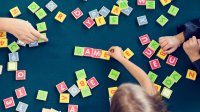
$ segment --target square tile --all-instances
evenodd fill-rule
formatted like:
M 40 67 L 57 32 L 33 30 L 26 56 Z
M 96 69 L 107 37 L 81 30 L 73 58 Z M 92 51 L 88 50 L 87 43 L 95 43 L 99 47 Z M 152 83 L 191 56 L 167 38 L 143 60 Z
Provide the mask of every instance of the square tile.
M 80 79 L 84 79 L 87 78 L 86 74 L 84 69 L 82 69 L 75 72 L 75 73 L 78 80 Z
M 162 15 L 155 21 L 163 27 L 169 20 L 163 15 Z
M 35 13 L 36 15 L 40 20 L 47 16 L 47 13 L 43 10 L 45 9 L 40 8 L 42 9 L 40 9 L 36 12 Z
M 16 17 L 20 15 L 21 15 L 21 11 L 19 9 L 17 5 L 16 7 L 15 7 L 11 9 L 10 8 L 10 12 L 12 16 L 12 17 Z
M 118 25 L 119 24 L 119 20 L 118 16 L 109 16 L 109 24 L 112 25 Z
M 36 2 L 32 2 L 28 7 L 29 10 L 33 13 L 35 13 L 40 7 Z
M 92 94 L 89 87 L 87 86 L 85 86 L 85 87 L 81 89 L 82 97 L 84 98 L 92 95 Z
M 16 71 L 18 66 L 17 67 L 17 62 L 8 62 L 7 67 L 7 71 Z
M 76 9 L 71 12 L 71 14 L 75 17 L 73 18 L 78 19 L 83 16 L 83 12 L 79 9 L 81 8 L 76 8 Z
M 53 12 L 58 6 L 56 3 L 51 0 L 44 6 L 51 12 Z
M 107 16 L 110 12 L 110 10 L 104 6 L 99 10 L 99 14 L 103 16 L 103 17 L 107 17 Z
M 17 106 L 16 111 L 21 112 L 26 112 L 27 108 L 28 108 L 28 104 L 21 102 L 19 102 Z
M 91 11 L 90 10 L 89 14 L 92 20 L 93 19 L 94 19 L 100 16 L 98 11 L 99 10 L 95 9 Z
M 35 99 L 45 101 L 47 100 L 48 92 L 47 91 L 39 90 L 38 89 L 37 98 Z
M 40 22 L 42 23 L 37 23 L 36 26 L 38 31 L 41 32 L 47 31 L 47 27 L 45 22 Z
M 117 81 L 118 78 L 120 74 L 120 72 L 116 70 L 112 69 L 109 74 L 108 76 L 109 78 L 115 80 L 113 81 Z
M 127 9 L 124 9 L 120 11 L 127 16 L 129 16 L 133 10 L 133 8 L 129 6 Z
M 69 88 L 68 90 L 70 94 L 74 97 L 80 93 L 80 91 L 78 87 L 74 84 L 74 85 Z
M 149 24 L 148 23 L 148 21 L 146 15 L 141 16 L 137 17 L 138 25 L 141 26 Z
M 9 50 L 13 53 L 19 50 L 20 48 L 15 41 L 13 42 L 12 43 L 8 45 Z
M 9 60 L 10 62 L 14 62 L 19 61 L 19 56 L 18 52 L 13 52 L 15 53 L 9 53 Z
M 55 17 L 55 21 L 56 20 L 62 23 L 64 23 L 62 22 L 66 19 L 67 15 L 63 13 L 60 11 L 59 11 Z

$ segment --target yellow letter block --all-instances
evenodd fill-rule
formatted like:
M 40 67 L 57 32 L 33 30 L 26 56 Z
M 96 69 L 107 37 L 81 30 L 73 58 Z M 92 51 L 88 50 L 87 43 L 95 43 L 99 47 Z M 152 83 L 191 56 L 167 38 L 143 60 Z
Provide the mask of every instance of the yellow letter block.
M 187 73 L 186 78 L 192 80 L 196 80 L 197 72 L 193 70 L 188 69 Z
M 119 87 L 110 87 L 112 88 L 108 88 L 109 97 L 113 97 L 118 88 Z
M 128 47 L 123 53 L 123 54 L 126 59 L 130 59 L 134 54 Z
M 21 15 L 21 13 L 18 7 L 17 6 L 15 7 L 11 9 L 10 8 L 10 12 L 13 17 L 17 17 L 17 16 Z
M 121 11 L 119 7 L 115 5 L 114 5 L 111 12 L 113 14 L 119 16 Z
M 172 0 L 160 0 L 161 4 L 164 6 L 172 2 L 170 1 Z
M 106 22 L 103 16 L 102 16 L 95 18 L 95 19 L 97 26 L 101 26 L 106 24 Z
M 67 93 L 61 93 L 60 96 L 60 103 L 69 103 L 70 99 L 70 95 Z
M 67 15 L 59 11 L 55 17 L 55 21 L 56 20 L 62 23 L 65 19 Z
M 101 59 L 108 60 L 110 60 L 110 54 L 109 56 L 108 51 L 102 50 Z
M 87 86 L 87 82 L 86 79 L 81 79 L 77 81 L 77 84 L 79 88 L 80 89 L 85 88 L 83 87 Z
M 8 40 L 5 38 L 1 39 L 0 37 L 0 48 L 4 48 L 8 46 Z
M 163 60 L 165 60 L 166 56 L 167 58 L 167 53 L 166 55 L 162 49 L 161 48 L 157 54 L 157 58 L 158 57 Z
M 6 32 L 2 31 L 0 31 L 0 39 L 2 39 L 3 37 L 3 39 L 7 37 L 6 34 Z

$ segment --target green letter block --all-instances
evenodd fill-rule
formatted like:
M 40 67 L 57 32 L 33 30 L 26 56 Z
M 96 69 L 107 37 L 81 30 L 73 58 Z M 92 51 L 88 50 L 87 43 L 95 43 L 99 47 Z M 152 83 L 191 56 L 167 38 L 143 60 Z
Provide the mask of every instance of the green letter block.
M 171 88 L 174 83 L 174 81 L 171 77 L 167 77 L 162 83 L 164 85 L 168 88 Z
M 174 71 L 173 72 L 170 76 L 170 79 L 171 77 L 174 81 L 175 82 L 177 83 L 180 79 L 182 77 L 178 72 Z
M 108 76 L 109 78 L 115 80 L 116 82 L 118 78 L 120 74 L 121 73 L 117 71 L 113 69 L 112 69 L 109 74 Z
M 123 2 L 119 2 L 119 6 L 121 10 L 126 9 L 129 7 L 127 2 L 125 1 L 121 1 Z
M 154 83 L 158 76 L 158 75 L 150 71 L 149 70 L 148 76 L 150 80 Z
M 84 48 L 83 47 L 79 47 L 75 46 L 74 53 L 75 56 L 83 56 L 84 52 Z
M 109 24 L 112 25 L 118 25 L 118 16 L 110 16 L 109 19 Z
M 162 26 L 164 26 L 168 21 L 168 19 L 163 15 L 162 15 L 155 21 Z
M 45 22 L 42 22 L 37 24 L 36 23 L 37 29 L 39 32 L 47 31 L 46 23 Z
M 39 90 L 38 91 L 37 98 L 35 99 L 39 100 L 46 101 L 48 93 L 47 91 Z
M 149 47 L 153 50 L 156 51 L 159 46 L 159 43 L 154 40 L 152 40 L 148 46 Z
M 16 42 L 13 42 L 9 45 L 8 46 L 9 49 L 12 53 L 18 51 L 20 48 Z
M 38 41 L 38 43 L 44 43 L 45 41 L 43 39 L 39 38 Z M 46 37 L 46 33 L 41 33 L 42 35 Z
M 39 10 L 35 13 L 36 15 L 40 20 L 47 16 L 46 12 L 41 8 L 40 10 Z
M 39 5 L 34 2 L 32 2 L 28 7 L 29 10 L 33 13 L 34 13 L 41 7 Z
M 75 72 L 76 76 L 78 80 L 85 78 L 87 78 L 86 74 L 84 69 L 82 69 L 80 70 Z
M 147 0 L 146 3 L 146 9 L 155 9 L 155 0 Z
M 175 5 L 171 5 L 168 11 L 168 15 L 169 14 L 173 16 L 176 16 L 179 11 L 179 8 L 174 6 Z
M 89 87 L 87 86 L 85 86 L 85 87 L 81 89 L 81 93 L 83 98 L 87 97 L 92 95 Z
M 165 87 L 164 87 L 161 93 L 161 97 L 162 96 L 168 99 L 171 97 L 173 91 Z

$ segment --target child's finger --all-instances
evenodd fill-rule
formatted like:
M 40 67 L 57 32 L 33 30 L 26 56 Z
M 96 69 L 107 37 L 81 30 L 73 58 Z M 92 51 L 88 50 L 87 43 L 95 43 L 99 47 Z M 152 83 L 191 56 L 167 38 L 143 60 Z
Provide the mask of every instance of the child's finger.
M 197 42 L 200 49 L 200 39 L 197 39 Z

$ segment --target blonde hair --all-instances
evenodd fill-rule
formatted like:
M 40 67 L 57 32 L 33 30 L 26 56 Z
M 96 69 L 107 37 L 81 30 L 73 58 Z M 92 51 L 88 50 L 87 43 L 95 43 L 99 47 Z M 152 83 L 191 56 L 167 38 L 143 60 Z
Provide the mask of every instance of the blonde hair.
M 145 90 L 140 86 L 134 84 L 128 83 L 124 84 L 122 84 L 118 89 L 113 97 L 111 101 L 111 111 L 109 112 L 167 112 L 167 110 L 165 105 L 161 98 L 160 94 L 158 94 L 151 96 L 145 92 Z

